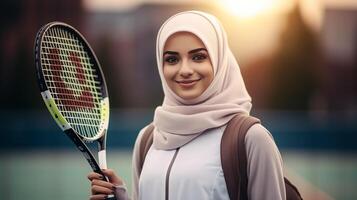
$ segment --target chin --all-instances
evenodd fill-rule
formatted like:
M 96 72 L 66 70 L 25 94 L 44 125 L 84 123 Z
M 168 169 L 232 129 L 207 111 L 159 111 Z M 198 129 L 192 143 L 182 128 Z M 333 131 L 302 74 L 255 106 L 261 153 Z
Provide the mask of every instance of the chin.
M 199 94 L 195 94 L 197 93 L 193 94 L 186 94 L 188 93 L 184 94 L 180 93 L 182 94 L 177 95 L 179 96 L 183 99 L 187 100 L 191 100 L 197 98 L 199 96 L 201 95 Z

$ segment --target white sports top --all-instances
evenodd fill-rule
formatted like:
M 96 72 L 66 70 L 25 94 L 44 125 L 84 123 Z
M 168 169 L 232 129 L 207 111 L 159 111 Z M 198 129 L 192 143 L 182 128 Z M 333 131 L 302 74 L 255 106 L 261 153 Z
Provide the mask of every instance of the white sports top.
M 138 180 L 137 169 L 137 157 L 138 145 L 145 128 L 140 133 L 138 137 L 134 148 L 133 171 L 134 178 L 133 183 L 133 200 L 180 200 L 184 199 L 191 200 L 201 199 L 208 200 L 228 200 L 229 198 L 225 182 L 221 165 L 220 152 L 220 144 L 225 126 L 208 131 L 177 150 L 157 150 L 152 146 L 149 150 L 141 173 L 140 180 Z M 282 160 L 279 152 L 269 132 L 261 124 L 256 124 L 249 129 L 245 138 L 248 162 L 247 170 L 249 183 L 248 184 L 248 198 L 251 200 L 285 200 L 285 188 L 283 179 Z

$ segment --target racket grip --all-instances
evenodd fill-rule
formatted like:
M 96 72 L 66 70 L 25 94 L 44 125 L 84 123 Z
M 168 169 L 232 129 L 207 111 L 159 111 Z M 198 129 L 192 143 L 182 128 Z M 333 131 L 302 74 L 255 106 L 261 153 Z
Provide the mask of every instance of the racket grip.
M 113 195 L 109 195 L 104 199 L 107 200 L 117 200 L 115 196 Z
M 106 153 L 106 150 L 102 150 L 98 152 L 99 165 L 101 169 L 107 169 Z

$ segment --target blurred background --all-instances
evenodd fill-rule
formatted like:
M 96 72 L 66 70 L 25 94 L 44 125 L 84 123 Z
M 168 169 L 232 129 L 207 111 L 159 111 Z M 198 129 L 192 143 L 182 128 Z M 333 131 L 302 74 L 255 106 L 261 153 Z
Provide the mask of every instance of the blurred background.
M 9 200 L 26 199 L 30 200 L 53 199 L 59 200 L 88 199 L 90 185 L 86 178 L 90 168 L 83 157 L 55 124 L 42 101 L 36 81 L 33 51 L 36 32 L 43 25 L 51 21 L 63 21 L 77 28 L 87 39 L 96 53 L 107 79 L 111 108 L 107 147 L 109 167 L 114 168 L 125 180 L 131 191 L 131 152 L 138 131 L 152 120 L 155 107 L 161 104 L 163 96 L 155 59 L 155 39 L 160 25 L 171 15 L 184 10 L 199 10 L 211 13 L 220 19 L 228 34 L 230 46 L 238 61 L 249 92 L 253 100 L 252 115 L 262 119 L 264 125 L 271 131 L 282 154 L 287 177 L 297 185 L 305 199 L 324 200 L 328 199 L 349 200 L 357 199 L 357 127 L 357 9 L 357 1 L 353 0 L 168 0 L 77 0 L 2 0 L 0 19 L 0 90 L 4 92 L 0 100 L 0 124 L 1 128 L 0 155 L 0 198 Z

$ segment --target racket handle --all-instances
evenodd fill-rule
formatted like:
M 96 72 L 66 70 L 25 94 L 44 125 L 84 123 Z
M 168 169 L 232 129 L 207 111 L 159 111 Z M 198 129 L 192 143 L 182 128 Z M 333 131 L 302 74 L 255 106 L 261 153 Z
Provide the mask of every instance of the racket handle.
M 106 153 L 106 150 L 100 150 L 98 153 L 98 155 L 99 165 L 101 169 L 107 169 Z
M 104 199 L 107 200 L 117 200 L 115 196 L 113 195 L 109 195 Z

